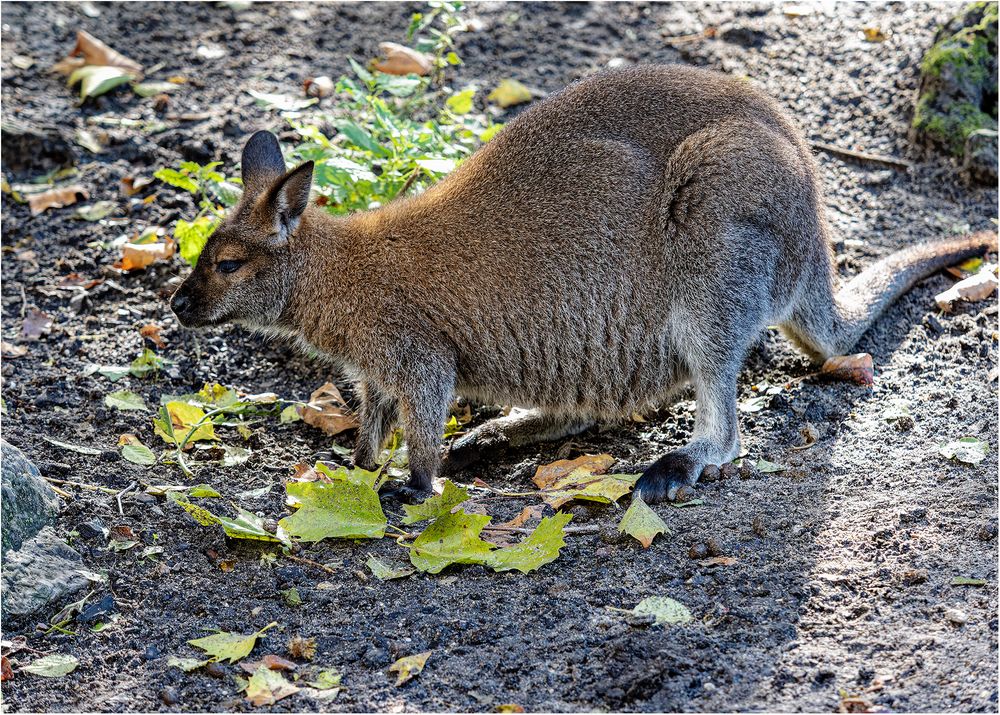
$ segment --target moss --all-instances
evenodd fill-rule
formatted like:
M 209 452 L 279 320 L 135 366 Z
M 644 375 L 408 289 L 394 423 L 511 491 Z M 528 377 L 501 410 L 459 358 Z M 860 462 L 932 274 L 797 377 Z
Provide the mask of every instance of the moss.
M 992 55 L 991 46 L 996 47 L 998 14 L 997 3 L 974 3 L 966 8 L 965 17 L 982 12 L 982 16 L 978 23 L 964 27 L 939 41 L 926 52 L 921 67 L 924 73 L 933 76 L 939 76 L 949 66 L 956 71 L 965 73 L 968 81 L 976 83 L 985 81 L 988 75 L 986 67 Z
M 976 130 L 986 128 L 995 130 L 998 122 L 973 104 L 966 102 L 950 104 L 948 113 L 942 113 L 934 107 L 934 94 L 929 94 L 920 98 L 915 109 L 913 124 L 915 129 L 933 136 L 954 155 L 959 156 L 963 155 L 966 138 Z

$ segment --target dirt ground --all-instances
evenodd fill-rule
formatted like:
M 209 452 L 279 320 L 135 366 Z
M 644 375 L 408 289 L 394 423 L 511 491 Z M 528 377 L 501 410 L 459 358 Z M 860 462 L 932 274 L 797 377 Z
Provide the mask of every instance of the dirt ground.
M 701 507 L 656 507 L 674 533 L 647 549 L 612 537 L 622 507 L 573 507 L 575 525 L 598 524 L 602 533 L 570 536 L 559 560 L 525 576 L 466 566 L 382 584 L 364 568 L 370 554 L 401 563 L 406 553 L 392 542 L 321 542 L 301 555 L 338 566 L 334 575 L 282 559 L 263 565 L 261 547 L 228 541 L 161 499 L 127 494 L 121 516 L 112 495 L 73 488 L 57 524 L 92 570 L 109 578 L 91 600 L 113 593 L 120 618 L 105 631 L 43 637 L 33 623 L 5 624 L 4 638 L 26 632 L 34 648 L 76 655 L 81 666 L 61 680 L 18 674 L 2 688 L 9 711 L 248 711 L 234 681 L 238 666 L 187 674 L 166 665 L 169 655 L 196 656 L 186 642 L 212 627 L 246 632 L 277 620 L 255 653 L 281 653 L 293 633 L 318 639 L 317 664 L 342 669 L 344 690 L 333 702 L 295 695 L 273 709 L 354 711 L 485 710 L 513 702 L 530 711 L 836 710 L 843 696 L 857 696 L 874 711 L 997 711 L 997 303 L 983 302 L 941 315 L 932 298 L 953 281 L 942 273 L 922 282 L 875 325 L 858 346 L 875 358 L 874 388 L 819 381 L 806 361 L 774 333 L 764 337 L 742 373 L 742 398 L 758 383 L 792 384 L 760 412 L 740 415 L 748 453 L 789 466 L 786 472 L 700 485 Z M 115 444 L 128 431 L 155 445 L 149 415 L 105 409 L 103 395 L 126 386 L 156 405 L 161 395 L 187 393 L 210 381 L 302 400 L 331 376 L 324 364 L 236 329 L 195 333 L 179 329 L 166 304 L 181 263 L 122 276 L 109 267 L 115 256 L 88 243 L 193 214 L 193 207 L 166 186 L 149 205 L 131 205 L 117 193 L 120 178 L 189 160 L 221 159 L 232 171 L 244 139 L 257 128 L 283 129 L 282 119 L 256 106 L 247 89 L 296 94 L 307 76 L 349 72 L 346 56 L 370 58 L 381 40 L 402 40 L 414 6 L 398 4 L 260 4 L 239 12 L 221 3 L 97 3 L 99 18 L 70 3 L 2 3 L 3 116 L 57 124 L 70 136 L 93 116 L 155 118 L 150 103 L 121 90 L 84 107 L 49 67 L 72 47 L 76 29 L 84 28 L 148 67 L 163 62 L 158 78 L 181 73 L 191 81 L 172 98 L 165 131 L 148 135 L 136 127 L 107 127 L 108 147 L 97 156 L 74 146 L 90 199 L 117 201 L 112 220 L 97 224 L 72 219 L 72 208 L 33 215 L 4 196 L 2 282 L 3 340 L 18 343 L 24 309 L 36 306 L 55 318 L 51 335 L 27 345 L 28 356 L 3 360 L 4 438 L 25 451 L 47 476 L 116 488 L 182 479 L 175 466 L 142 467 L 121 460 Z M 841 273 L 846 277 L 893 249 L 967 229 L 996 229 L 997 192 L 962 185 L 945 159 L 920 157 L 905 138 L 922 51 L 955 4 L 822 4 L 795 18 L 768 4 L 490 4 L 469 7 L 483 29 L 459 36 L 455 84 L 488 87 L 508 75 L 549 92 L 618 58 L 638 62 L 685 62 L 746 76 L 788 106 L 812 140 L 915 160 L 909 173 L 819 153 Z M 688 398 L 641 422 L 595 429 L 572 441 L 516 451 L 460 476 L 512 491 L 528 489 L 534 467 L 566 455 L 606 451 L 628 464 L 645 463 L 687 439 L 694 407 Z M 269 494 L 242 504 L 269 517 L 284 513 L 281 480 L 295 463 L 330 448 L 331 440 L 309 426 L 269 422 L 258 427 L 248 464 L 200 473 L 230 501 L 245 490 L 272 485 Z M 151 321 L 163 326 L 171 368 L 154 381 L 83 376 L 86 364 L 128 363 L 143 348 L 137 327 Z M 691 607 L 694 623 L 671 628 L 635 626 L 608 606 L 628 608 L 651 595 L 668 595 Z M 109 526 L 127 525 L 164 553 L 148 560 L 70 534 L 95 516 Z M 968 434 L 990 442 L 990 456 L 976 467 L 953 463 L 937 454 L 936 445 Z M 397 657 L 433 649 L 425 672 L 399 689 L 386 669 Z M 78 309 L 55 284 L 70 271 L 105 280 Z M 712 537 L 737 561 L 731 566 L 700 566 L 687 551 Z M 536 499 L 479 499 L 489 512 L 505 520 Z M 908 401 L 914 425 L 905 431 L 883 417 L 895 400 Z M 45 437 L 98 447 L 99 457 L 54 448 Z M 821 435 L 811 449 L 793 450 L 807 422 Z M 867 43 L 858 34 L 867 25 L 889 31 L 885 43 Z M 293 584 L 305 603 L 290 607 L 280 592 Z M 955 576 L 985 579 L 983 587 L 949 585 Z M 36 63 L 25 71 L 10 64 L 13 55 L 29 55 Z M 715 26 L 716 37 L 667 42 Z M 199 57 L 200 45 L 224 48 L 221 59 Z M 965 625 L 953 624 L 949 608 L 967 615 Z M 201 121 L 168 118 L 202 113 Z

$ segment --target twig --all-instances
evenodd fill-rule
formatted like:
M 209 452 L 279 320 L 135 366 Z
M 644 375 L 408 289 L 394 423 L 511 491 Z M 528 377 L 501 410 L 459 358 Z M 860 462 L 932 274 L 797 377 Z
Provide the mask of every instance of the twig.
M 26 314 L 26 296 L 25 289 L 23 284 L 19 286 L 20 290 L 21 300 L 20 314 L 20 318 L 23 320 Z
M 815 148 L 824 151 L 828 153 L 858 160 L 879 163 L 901 169 L 906 170 L 910 169 L 913 164 L 909 161 L 892 157 L 842 148 L 822 142 L 814 141 L 809 143 Z
M 200 113 L 174 114 L 166 115 L 166 119 L 170 121 L 203 121 L 211 118 L 212 114 L 208 112 L 202 112 Z
M 50 488 L 57 494 L 62 497 L 66 499 L 72 499 L 74 495 L 54 485 L 50 484 Z
M 337 574 L 336 570 L 312 560 L 302 557 L 295 556 L 288 554 L 283 554 L 284 558 L 300 563 L 317 568 L 329 574 Z
M 404 183 L 398 193 L 397 191 L 396 197 L 401 197 L 406 194 L 421 173 L 421 168 L 417 166 Z
M 64 480 L 48 477 L 43 477 L 43 479 L 51 483 L 69 485 L 78 487 L 84 489 L 103 492 L 109 494 L 116 495 L 120 492 L 115 489 L 101 486 L 66 480 Z
M 116 501 L 119 512 L 121 516 L 124 516 L 124 513 L 121 501 L 122 496 L 136 488 L 139 484 L 136 482 L 132 482 L 130 485 L 116 494 Z

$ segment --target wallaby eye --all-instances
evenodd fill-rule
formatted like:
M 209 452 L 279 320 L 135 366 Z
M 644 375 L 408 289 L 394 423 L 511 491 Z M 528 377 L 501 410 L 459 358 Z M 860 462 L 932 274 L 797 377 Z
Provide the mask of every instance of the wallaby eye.
M 226 274 L 232 273 L 239 269 L 244 263 L 244 261 L 238 260 L 225 260 L 218 262 L 216 269 L 220 272 Z

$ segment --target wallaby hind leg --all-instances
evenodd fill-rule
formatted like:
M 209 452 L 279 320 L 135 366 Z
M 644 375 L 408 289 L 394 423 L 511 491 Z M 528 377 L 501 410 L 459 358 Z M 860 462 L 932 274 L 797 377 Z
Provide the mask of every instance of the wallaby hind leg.
M 740 363 L 735 363 L 718 370 L 703 370 L 694 375 L 697 409 L 694 432 L 688 444 L 663 456 L 646 469 L 636 484 L 635 495 L 647 503 L 674 500 L 680 487 L 695 484 L 705 466 L 722 464 L 735 458 L 739 452 L 739 436 L 736 403 L 736 379 Z
M 493 419 L 474 429 L 457 439 L 450 448 L 443 467 L 447 471 L 453 473 L 481 460 L 494 457 L 507 448 L 554 440 L 582 432 L 594 424 L 593 419 L 553 415 L 536 409 L 526 410 L 515 409 L 509 415 Z

